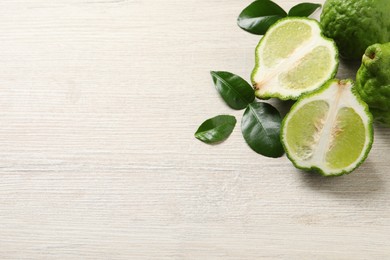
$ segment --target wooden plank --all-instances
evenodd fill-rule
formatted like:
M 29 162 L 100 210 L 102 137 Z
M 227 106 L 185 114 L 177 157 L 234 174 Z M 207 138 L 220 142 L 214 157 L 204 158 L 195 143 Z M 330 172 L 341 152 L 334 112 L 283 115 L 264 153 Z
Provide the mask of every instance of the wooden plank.
M 196 140 L 192 135 L 202 121 L 217 114 L 231 114 L 240 119 L 243 112 L 230 110 L 218 96 L 211 82 L 209 70 L 228 70 L 248 79 L 254 63 L 253 51 L 260 37 L 244 32 L 236 26 L 237 15 L 251 1 L 139 0 L 116 1 L 104 0 L 50 0 L 2 0 L 0 4 L 2 12 L 0 19 L 0 124 L 0 259 L 390 259 L 390 166 L 389 162 L 390 132 L 385 128 L 376 127 L 375 145 L 367 161 L 354 174 L 337 178 L 325 178 L 296 170 L 286 158 L 270 159 L 255 154 L 246 146 L 238 126 L 227 141 L 217 146 L 208 146 Z M 339 77 L 353 77 L 355 71 L 342 64 Z M 294 0 L 279 0 L 279 4 L 287 9 L 300 1 Z M 287 109 L 281 102 L 271 101 L 282 110 Z

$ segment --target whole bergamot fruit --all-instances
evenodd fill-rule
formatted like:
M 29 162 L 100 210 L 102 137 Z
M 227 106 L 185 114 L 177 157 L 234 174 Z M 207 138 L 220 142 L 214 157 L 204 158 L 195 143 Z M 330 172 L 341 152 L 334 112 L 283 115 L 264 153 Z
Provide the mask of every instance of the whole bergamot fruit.
M 383 44 L 375 44 L 368 47 L 363 56 L 361 66 L 358 71 L 356 77 L 356 88 L 362 99 L 368 104 L 373 115 L 376 120 L 390 126 L 390 42 Z
M 360 60 L 367 47 L 376 43 L 384 43 L 390 41 L 390 0 L 327 0 L 324 5 L 320 20 L 323 30 L 324 35 L 335 40 L 340 52 L 340 56 L 346 59 L 353 60 Z

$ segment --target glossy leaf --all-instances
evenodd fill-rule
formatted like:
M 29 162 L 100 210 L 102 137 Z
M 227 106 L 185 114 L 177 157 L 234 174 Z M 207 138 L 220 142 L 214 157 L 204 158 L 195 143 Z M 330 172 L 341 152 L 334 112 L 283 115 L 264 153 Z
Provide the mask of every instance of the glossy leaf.
M 236 120 L 234 116 L 226 115 L 220 115 L 209 119 L 202 123 L 196 132 L 195 135 L 196 138 L 206 143 L 210 144 L 217 143 L 223 141 L 229 137 L 233 130 L 236 124 Z
M 243 116 L 241 125 L 243 137 L 249 146 L 256 152 L 265 156 L 274 158 L 282 156 L 284 154 L 284 150 L 280 140 L 281 117 L 279 113 L 271 104 L 255 102 L 249 105 L 245 111 Z
M 264 35 L 270 26 L 280 19 L 287 16 L 287 14 L 280 6 L 273 2 L 269 0 L 257 0 L 252 3 L 243 10 L 240 14 L 237 21 L 239 27 L 251 33 L 259 35 Z
M 253 87 L 242 78 L 234 74 L 229 72 L 219 71 L 211 71 L 211 75 L 215 86 L 218 91 L 224 100 L 231 108 L 239 110 L 246 108 L 249 103 L 253 102 L 255 98 L 254 91 Z
M 307 17 L 309 16 L 315 11 L 319 8 L 321 8 L 321 4 L 309 3 L 300 3 L 291 8 L 288 14 L 288 16 Z

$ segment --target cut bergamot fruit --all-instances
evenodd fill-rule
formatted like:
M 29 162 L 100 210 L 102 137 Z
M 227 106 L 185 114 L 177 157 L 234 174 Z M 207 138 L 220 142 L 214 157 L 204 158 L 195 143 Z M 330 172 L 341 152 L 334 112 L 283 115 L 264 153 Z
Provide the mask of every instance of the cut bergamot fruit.
M 284 100 L 291 99 L 296 99 L 304 93 L 312 91 L 320 87 L 328 80 L 335 76 L 338 66 L 338 52 L 334 41 L 323 36 L 319 23 L 315 20 L 306 18 L 289 17 L 280 20 L 271 27 L 260 41 L 256 49 L 255 56 L 256 62 L 255 67 L 252 73 L 252 83 L 255 89 L 255 93 L 258 98 L 267 99 L 272 97 L 276 97 Z
M 371 148 L 373 140 L 373 135 L 372 116 L 369 111 L 367 104 L 362 101 L 353 86 L 353 80 L 338 80 L 334 79 L 329 81 L 322 87 L 316 91 L 301 97 L 293 106 L 282 122 L 281 139 L 287 155 L 296 167 L 305 170 L 316 170 L 323 175 L 328 176 L 334 176 L 349 173 L 359 166 L 366 158 Z

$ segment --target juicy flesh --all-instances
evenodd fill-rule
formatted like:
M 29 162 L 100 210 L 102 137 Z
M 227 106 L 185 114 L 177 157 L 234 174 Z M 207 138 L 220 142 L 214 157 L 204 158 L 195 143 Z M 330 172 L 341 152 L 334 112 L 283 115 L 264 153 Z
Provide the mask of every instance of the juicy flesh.
M 318 46 L 313 49 L 292 66 L 290 70 L 282 72 L 279 76 L 279 82 L 283 87 L 293 89 L 300 89 L 304 90 L 309 88 L 316 84 L 317 84 L 318 80 L 324 77 L 323 73 L 327 71 L 330 66 L 331 68 L 331 56 L 326 47 L 322 46 Z
M 281 26 L 275 29 L 272 34 L 269 35 L 265 44 L 264 49 L 268 51 L 265 51 L 263 57 L 263 62 L 266 67 L 270 67 L 274 66 L 284 59 L 288 57 L 304 42 L 311 37 L 312 32 L 312 28 L 307 24 L 300 22 L 296 21 L 292 21 Z
M 331 86 L 319 95 L 310 97 L 297 108 L 292 116 L 288 121 L 285 139 L 286 139 L 289 153 L 299 166 L 309 168 L 314 167 L 319 168 L 327 172 L 343 169 L 353 168 L 360 160 L 359 159 L 363 156 L 365 147 L 367 146 L 366 129 L 368 118 L 363 108 L 351 92 L 351 85 L 341 86 L 334 82 Z
M 338 112 L 336 120 L 333 128 L 331 134 L 331 141 L 328 148 L 325 159 L 328 167 L 333 168 L 343 168 L 353 163 L 358 159 L 360 154 L 363 149 L 365 141 L 365 130 L 363 122 L 360 116 L 351 108 L 342 107 Z
M 313 157 L 313 153 L 315 149 L 315 146 L 319 143 L 320 132 L 323 128 L 329 109 L 329 104 L 322 100 L 318 100 L 309 103 L 302 107 L 299 112 L 292 117 L 289 122 L 289 128 L 287 134 L 288 145 L 291 149 L 292 153 L 302 160 L 309 160 Z M 306 120 L 302 120 L 303 117 Z

